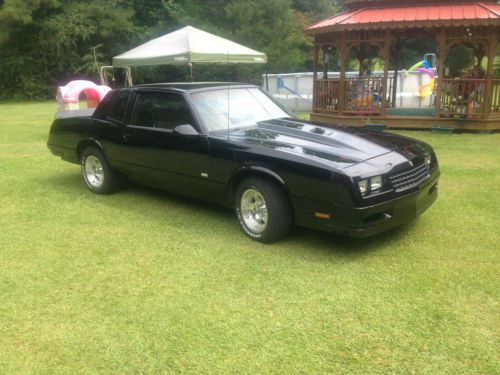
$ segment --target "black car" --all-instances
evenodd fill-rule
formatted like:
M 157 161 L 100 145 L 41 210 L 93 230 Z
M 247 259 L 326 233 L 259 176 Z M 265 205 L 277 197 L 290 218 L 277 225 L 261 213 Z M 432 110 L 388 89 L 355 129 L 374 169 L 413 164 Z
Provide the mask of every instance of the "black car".
M 256 86 L 224 83 L 185 83 L 144 85 L 111 91 L 90 116 L 69 117 L 64 115 L 56 118 L 51 127 L 48 143 L 50 150 L 64 160 L 81 165 L 83 177 L 90 190 L 102 194 L 113 192 L 124 177 L 142 184 L 235 208 L 241 227 L 248 236 L 262 242 L 271 242 L 282 238 L 294 224 L 355 237 L 370 236 L 408 222 L 423 213 L 436 200 L 439 171 L 437 160 L 432 148 L 428 144 L 406 137 L 340 125 L 327 127 L 298 119 Z

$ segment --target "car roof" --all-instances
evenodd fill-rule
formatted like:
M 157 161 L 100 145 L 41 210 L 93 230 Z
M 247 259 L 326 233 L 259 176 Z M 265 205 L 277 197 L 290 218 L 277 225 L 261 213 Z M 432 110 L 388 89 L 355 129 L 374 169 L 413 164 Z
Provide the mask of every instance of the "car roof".
M 157 83 L 136 85 L 131 88 L 166 88 L 173 89 L 186 92 L 191 91 L 210 88 L 226 88 L 229 86 L 233 87 L 235 86 L 246 87 L 250 86 L 255 87 L 257 86 L 243 83 L 229 82 L 174 82 L 172 83 Z

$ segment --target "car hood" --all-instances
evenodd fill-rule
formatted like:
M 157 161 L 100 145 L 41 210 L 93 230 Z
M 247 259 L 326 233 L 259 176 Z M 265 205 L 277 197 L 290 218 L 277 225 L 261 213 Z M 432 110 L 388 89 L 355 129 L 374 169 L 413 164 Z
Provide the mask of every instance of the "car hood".
M 255 127 L 249 129 L 237 130 L 230 132 L 230 139 L 254 143 L 258 143 L 263 147 L 272 148 L 276 150 L 300 155 L 330 164 L 334 163 L 337 168 L 345 168 L 391 152 L 397 152 L 407 160 L 411 160 L 425 151 L 425 144 L 413 139 L 392 134 L 373 131 L 362 128 L 337 125 L 326 127 L 311 122 L 292 119 L 276 119 L 257 123 Z

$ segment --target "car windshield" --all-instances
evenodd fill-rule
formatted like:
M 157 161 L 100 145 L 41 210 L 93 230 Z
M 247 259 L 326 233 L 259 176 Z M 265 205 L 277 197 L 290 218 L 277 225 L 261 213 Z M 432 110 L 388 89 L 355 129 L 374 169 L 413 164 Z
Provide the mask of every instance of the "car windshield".
M 192 93 L 191 96 L 194 107 L 202 121 L 208 132 L 215 133 L 228 131 L 255 125 L 257 122 L 272 119 L 290 117 L 290 114 L 285 111 L 258 88 L 252 87 L 250 88 L 237 88 L 219 89 Z

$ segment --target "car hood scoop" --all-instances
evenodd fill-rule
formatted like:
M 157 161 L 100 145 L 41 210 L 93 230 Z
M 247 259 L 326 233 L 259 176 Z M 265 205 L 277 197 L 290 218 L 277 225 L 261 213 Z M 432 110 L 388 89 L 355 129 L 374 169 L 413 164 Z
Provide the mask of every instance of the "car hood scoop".
M 378 132 L 373 132 L 363 129 L 358 132 L 356 128 L 337 126 L 330 128 L 303 121 L 290 119 L 276 119 L 257 123 L 255 128 L 233 131 L 230 137 L 250 142 L 258 142 L 265 147 L 271 147 L 282 151 L 295 153 L 329 163 L 333 162 L 342 164 L 342 167 L 347 167 L 393 151 L 398 151 L 404 147 L 396 145 L 396 138 L 401 142 L 399 137 L 381 137 Z

